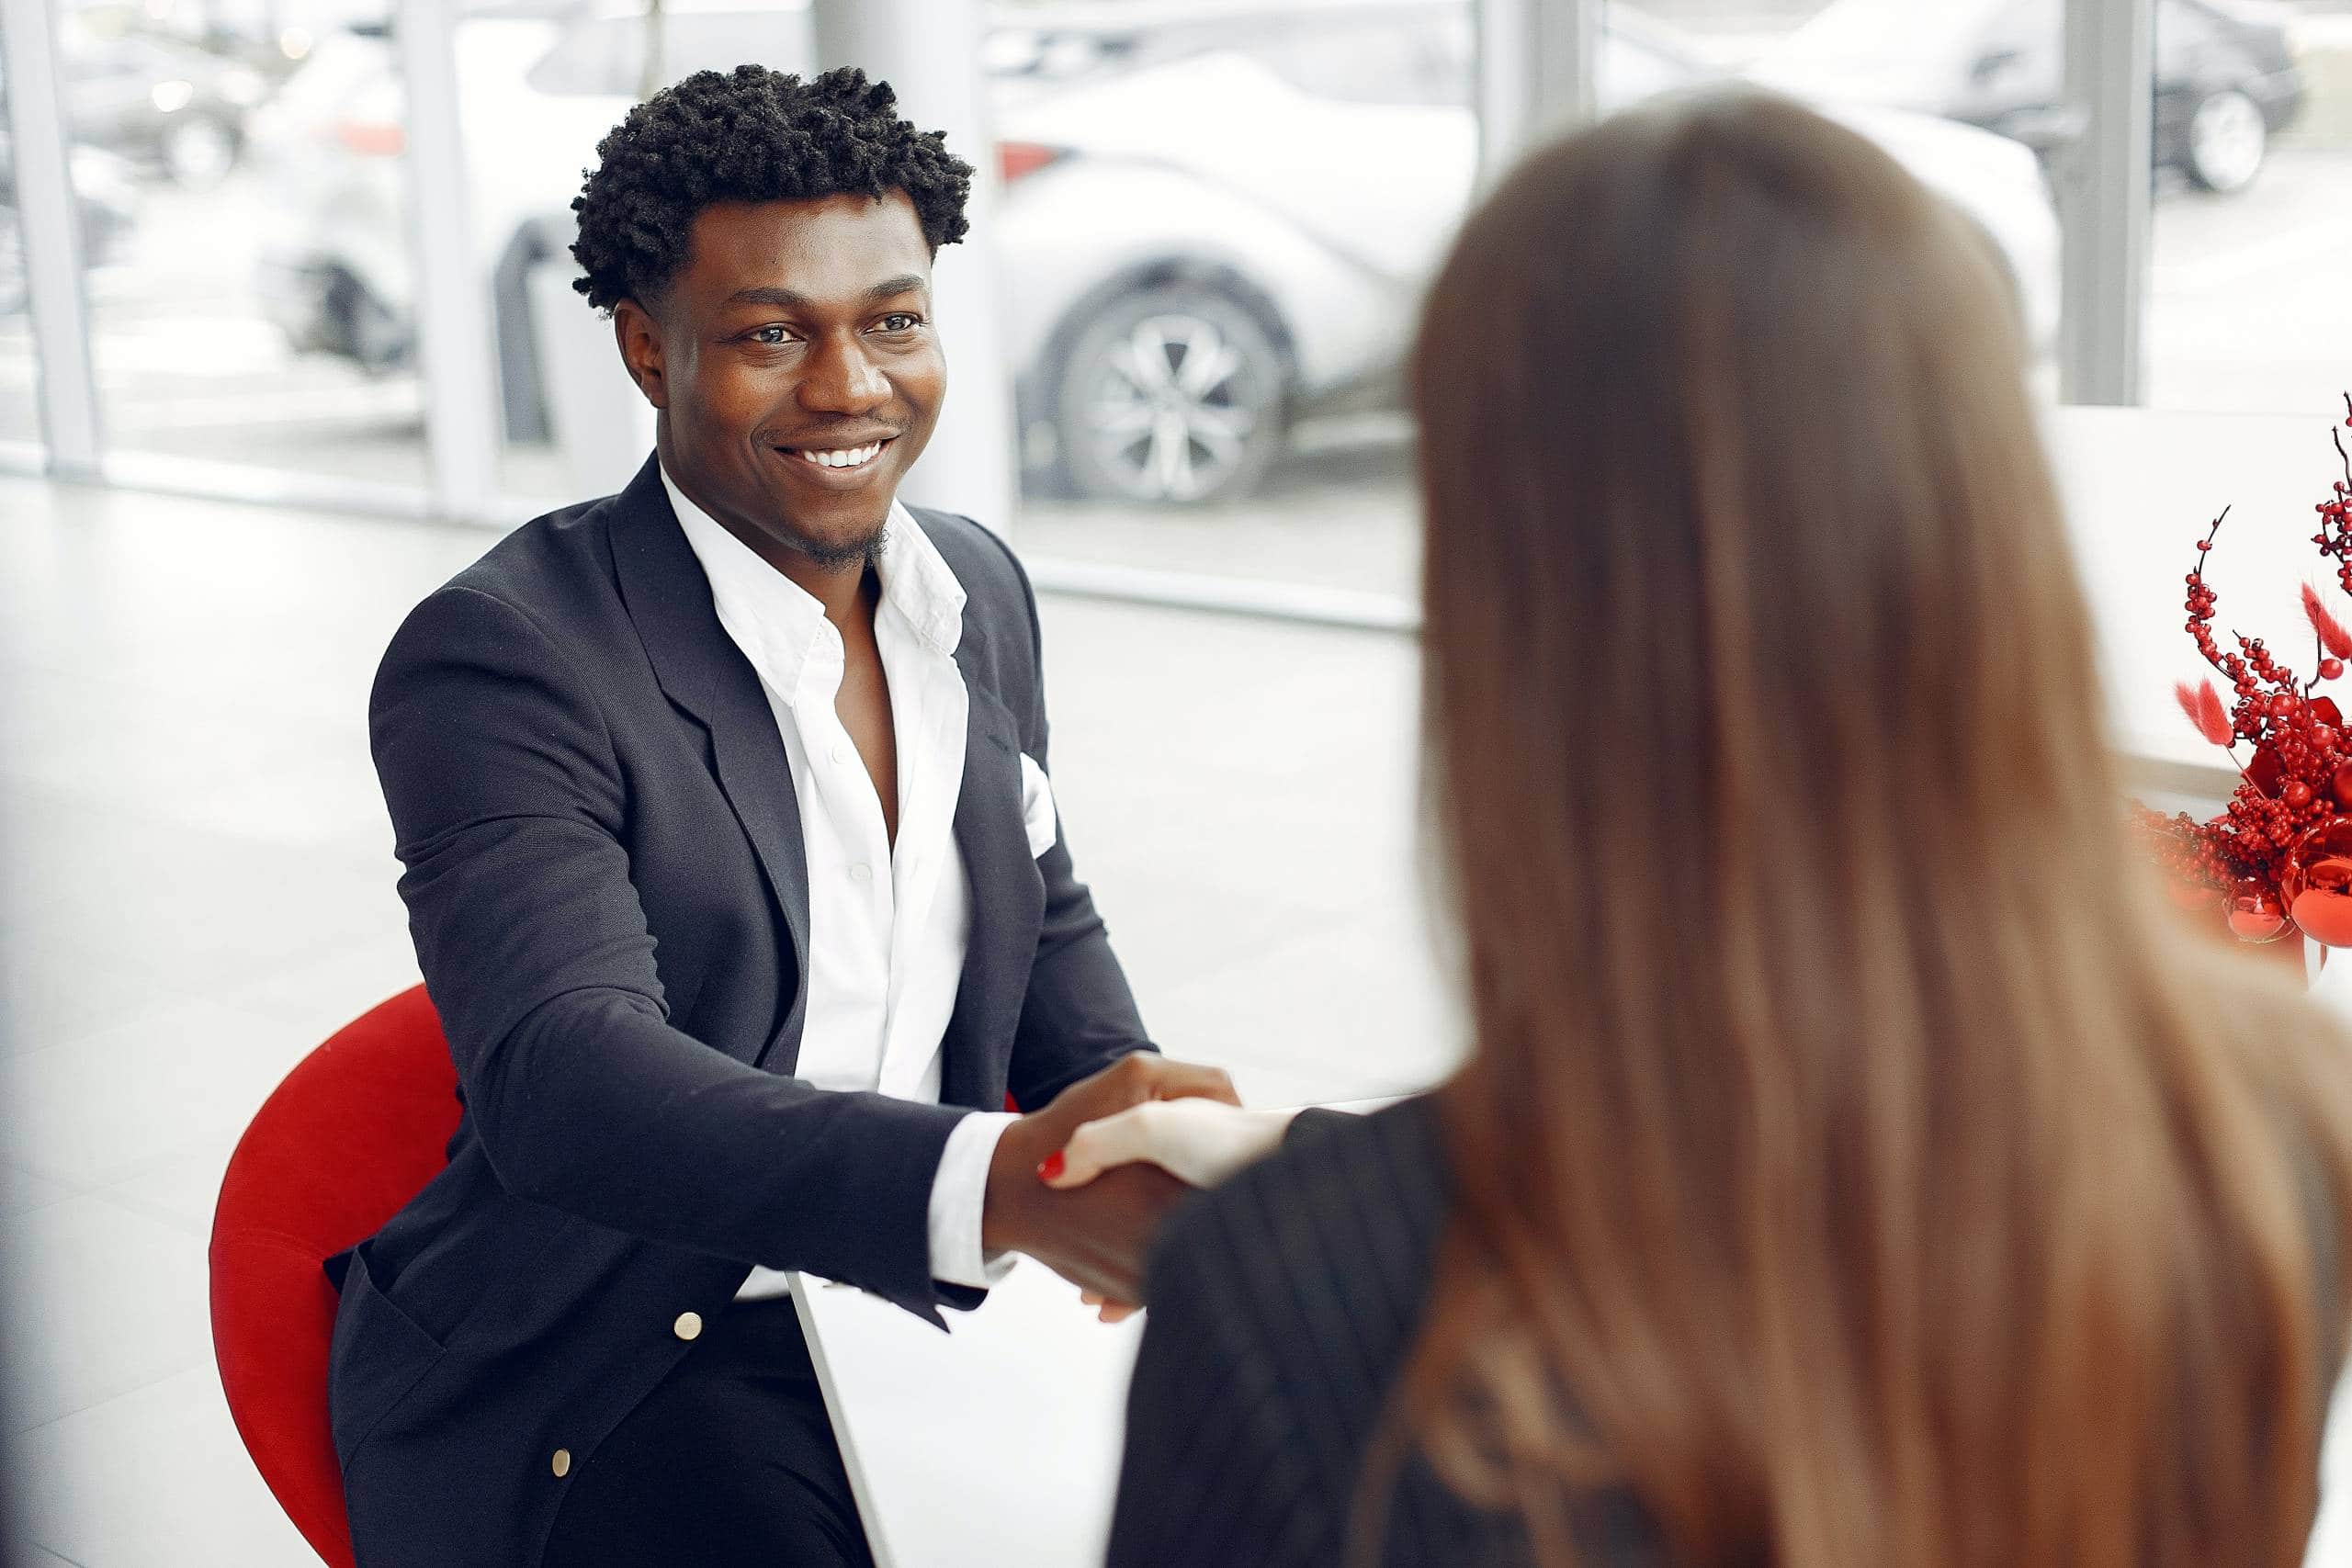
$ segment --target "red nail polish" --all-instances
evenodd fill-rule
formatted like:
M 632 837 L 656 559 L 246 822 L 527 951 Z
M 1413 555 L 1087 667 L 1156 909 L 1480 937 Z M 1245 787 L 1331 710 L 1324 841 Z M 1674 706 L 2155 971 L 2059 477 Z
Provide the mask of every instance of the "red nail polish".
M 1037 1172 L 1041 1180 L 1051 1181 L 1060 1177 L 1065 1168 L 1065 1159 L 1063 1151 L 1057 1150 L 1038 1166 Z

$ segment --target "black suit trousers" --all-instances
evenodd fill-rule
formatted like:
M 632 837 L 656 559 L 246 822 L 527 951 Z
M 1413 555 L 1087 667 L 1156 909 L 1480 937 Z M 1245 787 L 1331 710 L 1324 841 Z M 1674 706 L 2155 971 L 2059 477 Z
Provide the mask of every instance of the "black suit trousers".
M 735 1303 L 718 1315 L 670 1375 L 606 1438 L 571 1482 L 545 1551 L 546 1568 L 872 1568 L 873 1560 L 792 1301 L 781 1297 Z

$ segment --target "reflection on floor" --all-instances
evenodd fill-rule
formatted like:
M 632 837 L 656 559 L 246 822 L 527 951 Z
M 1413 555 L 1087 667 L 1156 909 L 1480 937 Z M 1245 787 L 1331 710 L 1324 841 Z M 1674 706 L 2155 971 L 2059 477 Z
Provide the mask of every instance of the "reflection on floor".
M 338 1024 L 416 977 L 364 734 L 364 702 L 378 655 L 407 606 L 489 546 L 485 534 L 0 480 L 0 1103 L 12 1122 L 0 1157 L 0 1256 L 17 1295 L 17 1387 L 7 1407 L 37 1568 L 292 1568 L 313 1561 L 254 1475 L 229 1420 L 210 1359 L 204 1244 L 221 1168 L 244 1121 L 288 1066 Z M 1249 1098 L 1267 1102 L 1394 1093 L 1441 1076 L 1460 1039 L 1423 953 L 1411 856 L 1413 645 L 1399 638 L 1052 599 L 1045 607 L 1057 787 L 1082 871 L 1094 885 L 1155 1032 L 1173 1053 L 1227 1066 Z

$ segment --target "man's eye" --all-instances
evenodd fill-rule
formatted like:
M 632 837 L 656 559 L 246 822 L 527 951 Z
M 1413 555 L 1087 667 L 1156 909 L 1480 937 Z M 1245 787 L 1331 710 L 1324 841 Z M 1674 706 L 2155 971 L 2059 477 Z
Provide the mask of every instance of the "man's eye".
M 779 325 L 769 325 L 758 329 L 752 334 L 753 341 L 765 344 L 779 344 L 788 340 L 786 329 Z
M 922 324 L 922 318 L 914 313 L 896 312 L 884 317 L 882 326 L 884 331 L 893 333 L 910 332 Z

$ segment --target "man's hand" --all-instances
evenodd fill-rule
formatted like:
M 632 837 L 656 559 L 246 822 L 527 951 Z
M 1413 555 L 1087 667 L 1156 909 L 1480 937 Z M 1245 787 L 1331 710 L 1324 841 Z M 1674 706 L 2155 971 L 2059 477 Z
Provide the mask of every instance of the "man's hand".
M 991 1160 L 982 1219 L 982 1244 L 990 1250 L 1017 1250 L 1037 1258 L 1083 1289 L 1118 1302 L 1141 1302 L 1144 1257 L 1160 1222 L 1189 1189 L 1157 1168 L 1137 1165 L 1113 1171 L 1075 1190 L 1057 1193 L 1041 1179 L 1038 1167 L 1065 1145 L 1080 1126 L 1156 1099 L 1202 1098 L 1239 1104 L 1228 1077 L 1219 1069 L 1172 1062 L 1151 1053 L 1135 1053 L 1066 1089 L 1048 1105 L 1005 1128 Z

